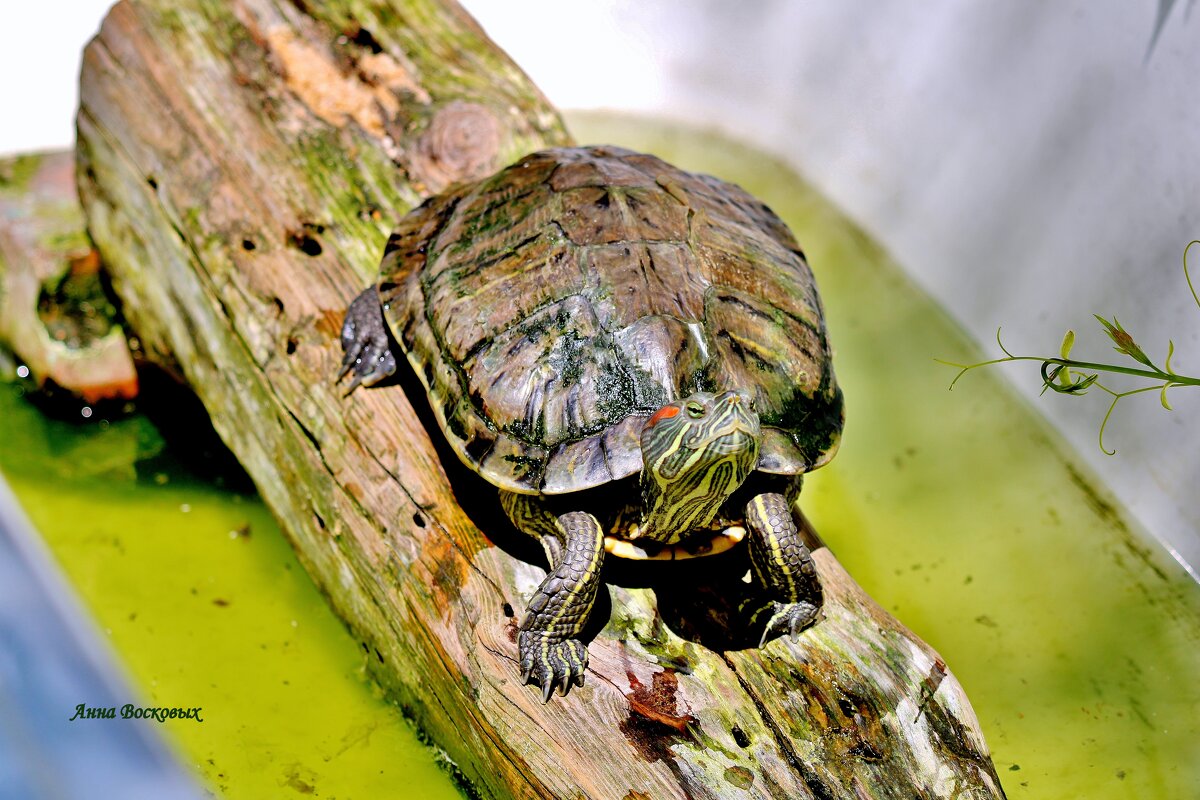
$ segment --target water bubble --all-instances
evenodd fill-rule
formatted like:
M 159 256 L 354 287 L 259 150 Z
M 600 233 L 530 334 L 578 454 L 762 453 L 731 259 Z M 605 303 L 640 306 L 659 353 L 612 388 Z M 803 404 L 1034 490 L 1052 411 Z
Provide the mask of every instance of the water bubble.
M 23 379 L 27 378 L 31 375 L 29 368 L 25 365 L 21 365 L 17 367 L 16 372 L 17 377 Z
M 93 411 L 90 406 L 83 406 L 80 412 L 83 418 L 88 419 L 92 417 Z

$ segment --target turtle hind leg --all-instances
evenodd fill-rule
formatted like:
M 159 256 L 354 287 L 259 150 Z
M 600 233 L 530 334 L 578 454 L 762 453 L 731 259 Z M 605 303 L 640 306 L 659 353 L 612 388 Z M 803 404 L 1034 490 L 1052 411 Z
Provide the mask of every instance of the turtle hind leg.
M 758 582 L 766 590 L 768 603 L 755 614 L 755 619 L 770 613 L 759 646 L 771 639 L 784 634 L 795 635 L 816 621 L 823 598 L 823 593 L 809 549 L 801 540 L 789 503 L 781 493 L 763 493 L 752 498 L 746 505 L 745 517 L 750 538 L 750 552 L 752 567 Z
M 594 515 L 582 512 L 571 512 L 556 517 L 535 497 L 502 491 L 501 497 L 504 510 L 519 529 L 541 541 L 550 561 L 550 571 L 531 598 L 518 635 L 518 649 L 522 682 L 541 686 L 544 703 L 556 688 L 564 696 L 574 684 L 582 686 L 589 655 L 579 636 L 586 624 L 594 603 L 599 584 L 599 573 L 605 552 L 603 530 Z
M 354 376 L 346 391 L 347 396 L 360 385 L 371 386 L 396 373 L 397 365 L 376 288 L 372 286 L 358 295 L 351 303 L 346 314 L 340 337 L 344 355 L 337 381 L 341 381 L 348 373 L 353 372 Z

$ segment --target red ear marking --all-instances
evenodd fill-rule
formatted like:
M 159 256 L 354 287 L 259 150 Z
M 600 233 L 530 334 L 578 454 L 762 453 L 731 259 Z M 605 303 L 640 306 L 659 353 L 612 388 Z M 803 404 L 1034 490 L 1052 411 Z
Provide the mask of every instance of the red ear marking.
M 646 426 L 649 427 L 658 423 L 659 421 L 673 417 L 680 413 L 680 407 L 675 405 L 666 405 L 658 411 L 647 421 Z

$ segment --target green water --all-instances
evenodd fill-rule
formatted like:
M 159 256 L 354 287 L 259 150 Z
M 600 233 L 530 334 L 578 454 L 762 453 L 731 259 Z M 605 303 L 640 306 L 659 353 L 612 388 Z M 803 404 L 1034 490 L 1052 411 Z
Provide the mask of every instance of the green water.
M 254 799 L 278 797 L 461 799 L 462 795 L 397 710 L 383 699 L 364 671 L 365 657 L 311 582 L 258 497 L 231 491 L 196 476 L 163 442 L 157 430 L 142 416 L 102 425 L 81 425 L 48 419 L 19 397 L 16 387 L 0 383 L 0 469 L 131 674 L 148 705 L 203 707 L 203 723 L 173 720 L 161 726 L 186 763 L 221 797 Z
M 847 435 L 838 458 L 806 483 L 807 511 L 842 562 L 868 591 L 940 652 L 972 698 L 1009 798 L 1200 798 L 1200 589 L 1126 528 L 1119 512 L 1044 423 L 992 374 L 972 375 L 952 394 L 945 389 L 954 372 L 931 359 L 974 360 L 979 354 L 940 310 L 913 287 L 872 242 L 779 163 L 727 140 L 654 123 L 607 116 L 571 115 L 571 126 L 580 141 L 624 144 L 736 181 L 769 203 L 794 228 L 819 278 L 848 409 Z M 348 798 L 460 796 L 433 757 L 364 675 L 362 652 L 326 607 L 260 502 L 197 478 L 184 467 L 143 417 L 87 428 L 48 420 L 0 385 L 0 468 L 151 701 L 206 708 L 204 725 L 163 725 L 187 761 L 225 798 L 302 795 Z

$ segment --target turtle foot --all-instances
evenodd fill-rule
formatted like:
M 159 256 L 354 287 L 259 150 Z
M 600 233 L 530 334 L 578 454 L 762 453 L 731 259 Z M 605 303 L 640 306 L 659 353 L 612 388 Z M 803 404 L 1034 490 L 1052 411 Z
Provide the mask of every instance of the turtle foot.
M 542 688 L 543 702 L 548 702 L 556 687 L 560 695 L 566 695 L 572 685 L 582 686 L 588 659 L 586 647 L 577 639 L 563 638 L 541 631 L 521 631 L 518 642 L 521 664 L 523 684 L 534 683 Z
M 345 353 L 337 379 L 339 383 L 348 373 L 353 372 L 354 376 L 345 393 L 349 394 L 360 385 L 371 386 L 394 374 L 397 367 L 395 357 L 390 345 L 390 339 L 375 288 L 371 287 L 357 296 L 348 307 L 341 333 L 341 343 Z
M 765 628 L 759 643 L 760 648 L 768 641 L 786 634 L 795 636 L 816 621 L 819 613 L 819 607 L 811 603 L 802 601 L 795 603 L 787 603 L 775 602 L 765 610 L 771 610 L 772 614 Z

